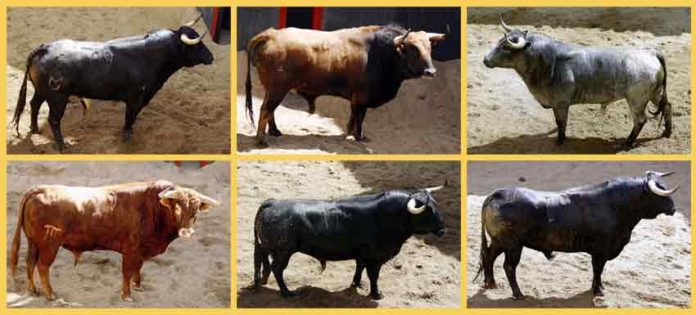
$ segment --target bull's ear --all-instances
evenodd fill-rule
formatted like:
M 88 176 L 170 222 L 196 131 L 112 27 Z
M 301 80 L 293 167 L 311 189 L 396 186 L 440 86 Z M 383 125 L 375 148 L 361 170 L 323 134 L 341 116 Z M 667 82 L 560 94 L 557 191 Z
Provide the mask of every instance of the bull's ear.
M 212 207 L 221 205 L 221 203 L 220 202 L 209 197 L 199 193 L 199 197 L 201 201 L 200 211 L 204 212 L 208 210 Z
M 445 39 L 446 39 L 446 35 L 441 33 L 426 33 L 429 39 L 431 46 L 435 46 Z

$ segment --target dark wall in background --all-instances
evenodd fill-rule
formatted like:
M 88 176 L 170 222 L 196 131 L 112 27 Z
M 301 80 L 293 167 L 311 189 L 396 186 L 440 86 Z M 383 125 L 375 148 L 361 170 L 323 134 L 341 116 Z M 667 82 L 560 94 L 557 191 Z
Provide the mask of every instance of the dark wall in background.
M 333 7 L 324 9 L 322 30 L 331 30 L 343 28 L 368 25 L 396 23 L 408 29 L 445 33 L 449 24 L 450 34 L 447 40 L 441 43 L 432 53 L 433 58 L 437 60 L 461 59 L 461 22 L 460 8 L 429 7 L 429 8 L 406 7 L 373 8 Z M 279 18 L 279 8 L 238 8 L 238 36 L 237 40 L 238 50 L 244 49 L 249 39 L 259 32 L 269 27 L 277 27 Z M 292 17 L 288 16 L 288 23 Z

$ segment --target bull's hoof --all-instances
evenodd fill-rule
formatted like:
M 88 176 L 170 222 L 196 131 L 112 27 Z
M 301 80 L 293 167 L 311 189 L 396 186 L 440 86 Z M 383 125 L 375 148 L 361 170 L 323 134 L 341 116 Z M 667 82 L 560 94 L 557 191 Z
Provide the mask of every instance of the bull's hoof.
M 360 282 L 352 282 L 350 286 L 352 288 L 363 288 L 363 284 Z
M 255 143 L 256 148 L 268 148 L 268 143 L 264 140 L 257 140 Z
M 278 129 L 274 129 L 276 130 L 270 130 L 269 129 L 268 134 L 275 137 L 279 137 L 283 135 Z
M 280 293 L 281 297 L 286 298 L 291 298 L 295 296 L 296 294 L 294 292 L 288 291 L 281 291 Z
M 484 285 L 484 289 L 497 289 L 498 287 L 496 283 L 495 282 L 491 282 L 489 283 L 485 283 Z
M 356 136 L 351 135 L 347 135 L 349 136 L 346 136 L 346 140 L 349 141 L 357 141 L 355 137 Z
M 593 290 L 593 296 L 598 297 L 604 296 L 603 291 L 600 289 L 596 290 Z
M 670 138 L 671 136 L 671 130 L 667 129 L 665 129 L 661 136 L 661 137 L 666 138 Z
M 56 298 L 55 294 L 51 293 L 47 293 L 49 294 L 46 294 L 46 298 L 48 301 L 52 301 L 56 300 Z
M 137 285 L 133 285 L 132 288 L 133 290 L 141 292 L 145 291 L 144 287 L 142 285 L 138 284 Z
M 39 132 L 39 131 L 38 127 L 34 126 L 33 125 L 30 129 L 30 133 L 33 134 L 38 134 Z
M 39 296 L 40 294 L 39 290 L 35 287 L 28 287 L 27 290 L 30 295 L 35 296 Z
M 63 143 L 55 143 L 54 146 L 55 150 L 60 151 L 58 152 L 62 153 L 66 151 L 66 145 Z
M 122 294 L 120 298 L 121 298 L 121 301 L 126 302 L 134 302 L 133 298 L 129 295 L 124 295 Z
M 556 140 L 556 145 L 558 145 L 559 146 L 564 144 L 565 142 L 565 137 L 558 137 Z
M 526 296 L 523 294 L 517 294 L 519 295 L 515 295 L 514 294 L 513 299 L 516 300 L 520 301 L 526 299 Z
M 371 292 L 369 296 L 371 300 L 381 300 L 383 297 L 384 296 L 380 293 L 382 292 Z

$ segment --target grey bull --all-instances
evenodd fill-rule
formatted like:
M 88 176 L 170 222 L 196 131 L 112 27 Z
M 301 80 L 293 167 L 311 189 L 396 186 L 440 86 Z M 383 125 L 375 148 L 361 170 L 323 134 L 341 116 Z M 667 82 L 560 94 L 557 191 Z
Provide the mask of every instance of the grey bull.
M 558 145 L 565 143 L 569 106 L 576 104 L 601 104 L 604 110 L 610 103 L 623 99 L 628 102 L 633 122 L 633 128 L 625 143 L 628 148 L 632 147 L 647 120 L 646 109 L 647 103 L 652 102 L 658 109 L 650 114 L 657 116 L 662 114 L 665 124 L 665 129 L 661 136 L 670 138 L 672 129 L 672 117 L 671 105 L 668 101 L 666 90 L 667 71 L 663 55 L 655 49 L 619 48 L 594 48 L 562 43 L 542 34 L 532 33 L 507 26 L 501 18 L 501 25 L 505 32 L 494 48 L 486 55 L 483 62 L 489 68 L 513 68 L 520 76 L 536 100 L 545 108 L 552 108 L 558 129 L 557 140 Z

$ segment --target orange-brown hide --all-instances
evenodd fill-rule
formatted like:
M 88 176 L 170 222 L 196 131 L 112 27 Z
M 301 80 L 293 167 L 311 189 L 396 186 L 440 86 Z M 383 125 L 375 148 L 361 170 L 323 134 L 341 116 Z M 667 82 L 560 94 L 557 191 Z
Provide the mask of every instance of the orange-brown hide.
M 27 266 L 28 288 L 30 292 L 37 292 L 33 279 L 35 266 L 38 269 L 44 293 L 48 299 L 54 299 L 54 294 L 49 281 L 49 269 L 60 247 L 66 248 L 74 253 L 77 260 L 82 252 L 93 250 L 111 250 L 123 254 L 123 276 L 122 299 L 130 300 L 130 284 L 131 278 L 138 287 L 140 283 L 140 270 L 144 260 L 164 252 L 170 242 L 178 236 L 177 220 L 176 213 L 162 204 L 158 195 L 162 191 L 176 187 L 173 183 L 161 180 L 154 182 L 143 182 L 101 187 L 73 187 L 57 185 L 46 185 L 33 187 L 26 192 L 21 201 L 18 216 L 18 223 L 13 242 L 11 256 L 11 266 L 13 277 L 16 270 L 17 256 L 21 241 L 20 230 L 23 230 L 28 240 L 28 249 L 26 259 Z

